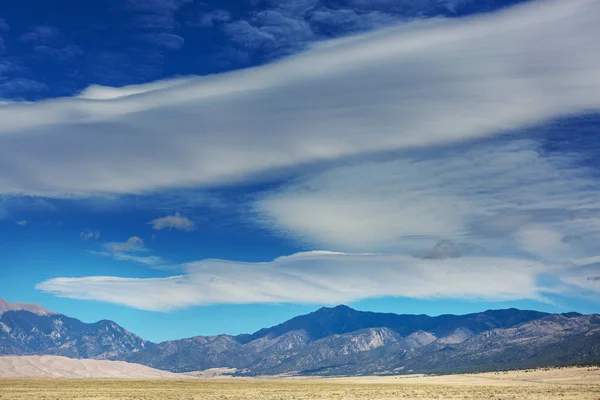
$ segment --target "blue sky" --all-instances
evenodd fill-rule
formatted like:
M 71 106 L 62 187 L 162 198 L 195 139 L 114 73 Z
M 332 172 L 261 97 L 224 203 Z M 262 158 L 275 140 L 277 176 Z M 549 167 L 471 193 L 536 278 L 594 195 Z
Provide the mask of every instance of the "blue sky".
M 596 40 L 600 25 L 598 0 L 552 1 L 324 1 L 314 0 L 211 2 L 184 0 L 61 2 L 27 0 L 0 5 L 0 297 L 10 301 L 38 302 L 53 310 L 88 321 L 110 318 L 148 339 L 157 341 L 196 335 L 251 332 L 323 306 L 345 303 L 360 309 L 406 313 L 468 313 L 493 308 L 516 307 L 556 312 L 600 312 L 600 255 L 595 246 L 600 236 L 600 199 L 597 131 L 600 127 L 600 59 Z

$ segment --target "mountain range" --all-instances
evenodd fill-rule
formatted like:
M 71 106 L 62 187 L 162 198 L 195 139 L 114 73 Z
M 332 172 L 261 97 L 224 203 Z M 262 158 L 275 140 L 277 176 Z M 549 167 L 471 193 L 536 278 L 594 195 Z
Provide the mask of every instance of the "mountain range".
M 93 323 L 85 323 L 73 318 L 60 314 L 52 312 L 40 306 L 28 304 L 10 303 L 0 299 L 0 343 L 0 354 L 7 355 L 55 355 L 76 358 L 111 359 L 123 357 L 144 349 L 150 343 L 129 332 L 112 321 L 104 320 Z
M 0 304 L 0 355 L 58 355 L 75 358 L 122 360 L 172 372 L 199 371 L 214 368 L 233 368 L 238 375 L 338 375 L 463 372 L 575 364 L 588 364 L 600 362 L 600 315 L 584 315 L 576 313 L 554 314 L 514 309 L 494 310 L 464 315 L 443 315 L 435 317 L 358 311 L 343 305 L 331 308 L 324 307 L 310 314 L 299 316 L 275 326 L 244 335 L 201 336 L 153 344 L 129 332 L 112 321 L 105 320 L 90 324 L 31 305 L 7 306 L 6 301 Z

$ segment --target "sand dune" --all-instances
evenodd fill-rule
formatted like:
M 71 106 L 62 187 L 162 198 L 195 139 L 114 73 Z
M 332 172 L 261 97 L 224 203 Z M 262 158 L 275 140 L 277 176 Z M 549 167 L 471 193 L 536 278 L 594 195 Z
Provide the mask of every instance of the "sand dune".
M 175 378 L 186 378 L 180 375 L 147 367 L 142 365 L 118 361 L 75 359 L 57 356 L 1 356 L 0 361 L 0 378 L 18 378 L 22 377 L 41 378 L 115 378 L 138 379 Z

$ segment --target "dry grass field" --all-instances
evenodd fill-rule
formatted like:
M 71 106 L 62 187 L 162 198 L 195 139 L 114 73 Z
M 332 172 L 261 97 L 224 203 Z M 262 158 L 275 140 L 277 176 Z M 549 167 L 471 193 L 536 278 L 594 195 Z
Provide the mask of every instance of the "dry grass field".
M 600 370 L 583 368 L 549 371 L 515 372 L 504 374 L 475 374 L 438 377 L 392 377 L 276 380 L 258 379 L 240 379 L 130 380 L 0 379 L 0 400 L 66 400 L 73 399 L 106 400 L 110 399 L 129 400 L 161 400 L 165 399 L 198 400 L 304 400 L 337 399 L 341 400 L 410 399 L 491 399 L 540 400 L 544 399 L 600 400 Z

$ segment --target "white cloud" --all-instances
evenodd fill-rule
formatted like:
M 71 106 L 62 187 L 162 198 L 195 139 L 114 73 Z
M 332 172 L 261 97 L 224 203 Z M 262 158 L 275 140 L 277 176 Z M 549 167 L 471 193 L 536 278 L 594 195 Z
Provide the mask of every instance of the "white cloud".
M 600 0 L 546 0 L 531 3 L 488 16 L 450 21 L 421 22 L 321 45 L 305 53 L 262 67 L 206 77 L 182 79 L 134 88 L 93 88 L 93 95 L 31 103 L 0 105 L 0 193 L 58 196 L 73 194 L 138 193 L 167 188 L 221 184 L 278 168 L 384 150 L 402 149 L 493 135 L 512 128 L 600 108 L 600 58 L 596 38 L 600 36 Z M 429 221 L 424 221 L 423 233 L 431 229 Z M 455 222 L 445 217 L 441 227 Z
M 165 264 L 165 261 L 161 257 L 157 256 L 144 256 L 134 255 L 123 253 L 105 251 L 103 252 L 94 251 L 90 251 L 91 254 L 112 258 L 118 261 L 127 261 L 150 266 L 157 266 Z
M 580 167 L 570 154 L 546 154 L 536 142 L 528 140 L 496 140 L 483 144 L 465 144 L 459 147 L 407 153 L 392 160 L 378 161 L 361 161 L 316 172 L 262 195 L 255 204 L 258 219 L 272 229 L 301 238 L 316 246 L 345 251 L 404 251 L 412 254 L 426 252 L 439 241 L 467 242 L 483 247 L 493 254 L 518 254 L 523 251 L 555 261 L 557 256 L 570 256 L 569 249 L 600 238 L 600 191 L 595 184 L 596 177 L 586 167 Z M 571 239 L 576 237 L 586 238 L 580 243 Z
M 84 240 L 90 240 L 99 239 L 100 237 L 100 232 L 95 230 L 87 229 L 80 233 L 80 238 L 82 238 Z
M 15 224 L 19 226 L 23 226 L 23 227 L 28 225 L 29 223 L 29 221 L 25 220 L 18 220 L 20 221 L 16 221 Z
M 216 10 L 209 12 L 205 13 L 200 16 L 197 22 L 190 23 L 191 26 L 197 26 L 206 28 L 213 27 L 214 25 L 230 21 L 231 17 L 230 13 L 224 10 Z
M 148 251 L 144 246 L 144 241 L 140 237 L 134 236 L 128 239 L 127 241 L 123 242 L 114 242 L 106 243 L 105 246 L 110 252 L 119 253 L 129 253 L 133 252 Z
M 530 225 L 524 227 L 517 232 L 516 236 L 519 243 L 523 249 L 532 253 L 547 257 L 549 254 L 553 254 L 557 256 L 566 251 L 568 251 L 569 245 L 565 241 L 562 233 L 553 229 L 541 226 Z
M 596 301 L 600 301 L 600 257 L 591 257 L 587 259 L 576 260 L 571 268 L 561 275 L 560 280 L 566 284 L 571 286 L 571 290 L 570 294 L 581 297 L 583 295 L 592 296 Z
M 110 242 L 104 244 L 105 251 L 89 251 L 90 254 L 111 258 L 118 261 L 126 261 L 153 267 L 165 266 L 166 261 L 162 258 L 155 255 L 139 255 L 139 253 L 145 253 L 149 252 L 149 249 L 145 247 L 143 239 L 137 236 L 133 236 L 124 242 Z
M 195 229 L 195 223 L 189 219 L 177 213 L 176 214 L 159 218 L 148 223 L 152 225 L 154 230 L 172 229 L 176 229 L 181 230 L 190 231 Z
M 465 257 L 458 259 L 423 260 L 404 255 L 350 254 L 327 252 L 307 252 L 279 258 L 267 263 L 244 263 L 215 260 L 207 260 L 183 265 L 186 272 L 182 275 L 160 278 L 144 279 L 109 277 L 57 278 L 38 283 L 37 289 L 62 297 L 104 301 L 146 310 L 166 311 L 195 305 L 255 303 L 338 303 L 379 296 L 400 296 L 418 298 L 458 298 L 500 300 L 529 299 L 544 300 L 545 288 L 538 284 L 538 275 L 554 267 L 527 259 L 484 257 Z

